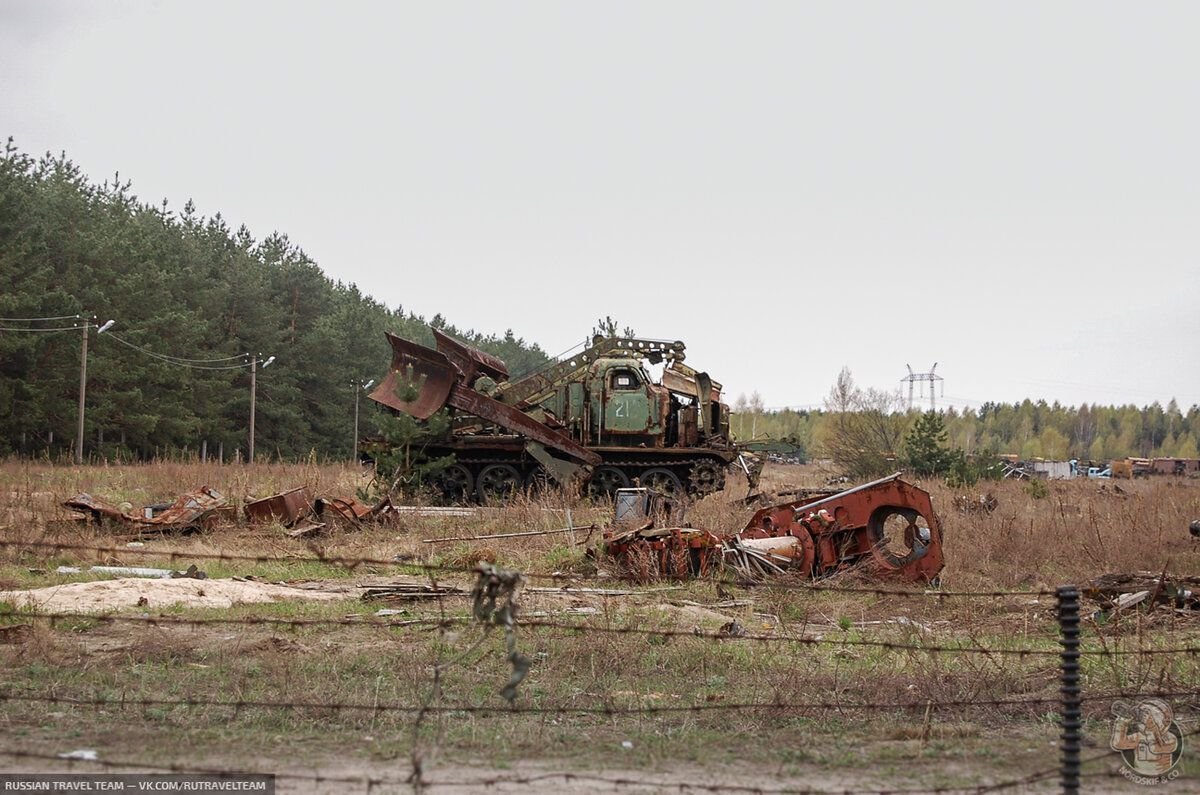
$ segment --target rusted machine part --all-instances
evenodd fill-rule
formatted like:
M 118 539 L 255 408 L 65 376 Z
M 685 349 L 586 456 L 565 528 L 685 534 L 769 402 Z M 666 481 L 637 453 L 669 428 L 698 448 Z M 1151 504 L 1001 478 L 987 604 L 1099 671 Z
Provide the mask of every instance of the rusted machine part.
M 687 570 L 692 574 L 711 569 L 718 558 L 712 542 L 719 544 L 720 559 L 738 573 L 750 577 L 790 570 L 818 579 L 864 564 L 880 576 L 916 582 L 932 582 L 943 568 L 942 529 L 927 492 L 898 478 L 900 473 L 832 495 L 815 496 L 758 510 L 740 533 L 720 539 L 705 531 L 687 529 L 688 536 L 674 529 L 639 528 L 605 534 L 606 549 L 615 556 L 636 564 L 627 568 L 645 567 L 652 559 L 661 563 L 660 574 L 673 577 L 683 576 L 676 560 L 681 554 L 701 547 L 704 551 Z
M 635 580 L 644 581 L 662 577 L 677 579 L 707 575 L 716 571 L 721 565 L 722 540 L 710 532 L 694 528 L 664 528 L 630 529 L 605 536 L 606 552 L 622 563 L 626 574 Z
M 286 527 L 290 527 L 312 513 L 313 505 L 303 486 L 286 492 L 250 502 L 245 505 L 246 516 L 251 524 L 267 523 L 278 521 Z
M 464 353 L 475 350 L 455 342 L 462 350 L 455 351 L 455 357 L 467 364 L 469 371 L 464 373 L 445 353 L 432 350 L 389 333 L 387 337 L 393 349 L 393 361 L 389 373 L 369 397 L 379 403 L 419 419 L 427 419 L 443 407 L 450 406 L 492 422 L 558 451 L 583 464 L 594 466 L 600 463 L 600 456 L 584 448 L 565 435 L 532 418 L 523 412 L 498 402 L 472 389 L 468 377 L 481 370 L 486 374 L 499 372 L 498 366 Z M 487 356 L 481 352 L 473 351 L 480 357 Z
M 900 472 L 831 496 L 803 499 L 762 509 L 755 513 L 740 534 L 744 538 L 763 538 L 786 535 L 809 535 L 816 549 L 811 571 L 814 577 L 826 576 L 868 560 L 884 575 L 910 581 L 933 581 L 943 567 L 941 526 L 927 492 L 900 479 Z

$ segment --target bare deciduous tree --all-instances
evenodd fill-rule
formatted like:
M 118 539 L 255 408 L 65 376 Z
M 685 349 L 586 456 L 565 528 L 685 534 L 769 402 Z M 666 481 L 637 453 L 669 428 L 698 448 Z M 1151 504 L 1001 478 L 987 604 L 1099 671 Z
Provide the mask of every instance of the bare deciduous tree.
M 823 446 L 825 454 L 854 479 L 867 479 L 887 474 L 895 469 L 907 422 L 900 410 L 903 404 L 899 391 L 891 392 L 869 388 L 864 390 L 856 386 L 849 368 L 843 367 L 825 402 L 825 407 L 831 416 L 831 427 Z

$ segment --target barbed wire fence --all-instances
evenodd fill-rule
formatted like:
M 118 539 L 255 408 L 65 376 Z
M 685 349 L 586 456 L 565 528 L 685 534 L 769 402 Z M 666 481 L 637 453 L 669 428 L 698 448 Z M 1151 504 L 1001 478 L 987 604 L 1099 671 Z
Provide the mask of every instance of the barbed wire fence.
M 949 591 L 791 583 L 775 584 L 787 590 L 941 600 L 1055 599 L 1059 646 L 899 641 L 844 637 L 717 631 L 520 617 L 520 594 L 526 580 L 573 581 L 587 578 L 555 573 L 519 573 L 488 564 L 472 568 L 423 564 L 409 561 L 322 555 L 283 557 L 0 539 L 0 549 L 45 558 L 68 552 L 109 558 L 129 556 L 265 564 L 325 563 L 354 571 L 367 567 L 385 567 L 428 578 L 438 616 L 394 620 L 386 617 L 318 618 L 255 616 L 92 614 L 25 608 L 0 614 L 4 622 L 43 622 L 52 627 L 77 621 L 165 628 L 193 626 L 366 629 L 393 633 L 399 630 L 439 632 L 436 657 L 429 667 L 424 697 L 407 702 L 223 698 L 208 694 L 172 698 L 54 692 L 31 692 L 0 684 L 0 704 L 55 705 L 103 710 L 120 715 L 152 708 L 223 710 L 234 716 L 253 710 L 316 714 L 348 712 L 411 715 L 411 740 L 406 768 L 396 776 L 336 776 L 271 771 L 279 779 L 372 791 L 385 787 L 402 787 L 417 793 L 444 788 L 524 787 L 555 782 L 623 789 L 774 793 L 820 793 L 828 790 L 717 783 L 707 779 L 672 780 L 574 772 L 492 775 L 476 778 L 436 778 L 427 763 L 431 753 L 444 743 L 448 720 L 467 715 L 638 716 L 747 712 L 779 717 L 831 712 L 864 720 L 882 711 L 922 715 L 927 725 L 931 714 L 987 708 L 1038 709 L 1040 715 L 1056 707 L 1061 734 L 1059 761 L 1031 774 L 984 785 L 836 790 L 865 793 L 980 793 L 1019 789 L 1059 778 L 1062 792 L 1079 792 L 1082 780 L 1121 775 L 1117 770 L 1089 770 L 1119 753 L 1112 750 L 1083 757 L 1082 706 L 1134 699 L 1167 698 L 1189 705 L 1200 703 L 1200 689 L 1130 687 L 1087 693 L 1080 688 L 1079 667 L 1083 658 L 1102 658 L 1114 666 L 1126 658 L 1195 659 L 1200 646 L 1142 646 L 1116 649 L 1107 644 L 1084 646 L 1080 636 L 1079 587 L 1025 591 Z M 836 697 L 818 700 L 774 699 L 677 704 L 621 704 L 611 697 L 587 704 L 521 703 L 521 685 L 535 663 L 521 651 L 519 637 L 524 631 L 572 636 L 627 635 L 727 644 L 786 644 L 814 648 L 867 648 L 886 654 L 974 656 L 1058 661 L 1060 696 L 1030 695 L 949 699 L 867 700 Z M 495 703 L 464 702 L 447 697 L 444 675 L 476 654 L 498 629 L 504 636 L 504 655 L 511 674 Z M 74 761 L 5 743 L 0 756 L 36 763 L 233 777 L 263 771 L 110 759 Z M 450 576 L 474 578 L 469 593 L 443 586 Z M 448 599 L 468 599 L 469 615 L 452 615 Z M 471 641 L 451 640 L 451 630 L 476 629 Z

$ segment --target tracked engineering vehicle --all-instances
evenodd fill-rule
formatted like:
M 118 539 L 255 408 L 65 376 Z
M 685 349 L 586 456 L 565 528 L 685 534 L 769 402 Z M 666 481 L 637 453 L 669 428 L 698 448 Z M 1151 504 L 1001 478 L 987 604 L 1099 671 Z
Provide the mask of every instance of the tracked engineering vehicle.
M 744 459 L 729 438 L 728 406 L 721 402 L 721 385 L 684 363 L 686 349 L 682 342 L 595 336 L 589 348 L 513 380 L 504 362 L 434 329 L 436 351 L 388 333 L 394 356 L 389 372 L 369 397 L 387 408 L 424 420 L 446 407 L 452 414 L 451 432 L 442 443 L 425 449 L 431 455 L 455 454 L 455 463 L 443 472 L 438 484 L 448 498 L 495 499 L 520 489 L 552 481 L 564 485 L 583 483 L 591 495 L 609 495 L 635 483 L 669 495 L 701 495 L 723 488 L 727 466 L 738 464 L 753 480 L 758 471 Z M 661 380 L 653 381 L 646 365 L 664 364 Z

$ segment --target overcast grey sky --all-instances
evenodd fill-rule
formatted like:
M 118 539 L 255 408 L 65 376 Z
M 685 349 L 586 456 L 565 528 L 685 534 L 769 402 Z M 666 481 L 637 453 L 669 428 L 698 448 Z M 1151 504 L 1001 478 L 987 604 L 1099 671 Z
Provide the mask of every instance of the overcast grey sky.
M 1069 402 L 1200 403 L 1200 3 L 744 3 L 60 2 L 0 0 L 0 132 L 31 153 L 63 150 L 95 180 L 120 172 L 144 200 L 195 201 L 199 211 L 246 224 L 257 237 L 284 231 L 336 279 L 353 282 L 382 302 L 485 331 L 513 330 L 554 354 L 583 339 L 598 316 L 611 315 L 646 336 L 686 340 L 691 363 L 724 382 L 731 396 L 758 389 L 768 406 L 819 404 L 844 364 L 862 385 L 897 388 L 907 363 L 945 375 L 945 394 L 960 403 L 1029 398 Z

